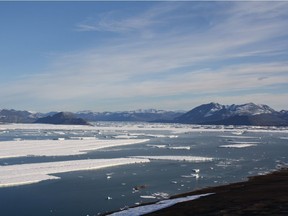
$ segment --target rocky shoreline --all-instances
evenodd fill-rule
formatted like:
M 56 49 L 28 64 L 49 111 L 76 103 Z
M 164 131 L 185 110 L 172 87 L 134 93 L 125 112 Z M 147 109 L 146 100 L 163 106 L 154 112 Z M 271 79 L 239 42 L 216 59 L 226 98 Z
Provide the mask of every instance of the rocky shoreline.
M 207 188 L 192 192 L 175 196 L 170 198 L 176 198 L 200 194 L 213 193 L 213 194 L 191 201 L 179 203 L 168 208 L 152 213 L 146 214 L 148 216 L 174 216 L 195 215 L 206 216 L 211 215 L 215 216 L 242 215 L 288 215 L 288 168 L 283 168 L 283 169 L 264 175 L 249 177 L 248 181 L 230 184 L 222 186 Z
M 249 176 L 248 181 L 213 187 L 206 188 L 188 193 L 172 196 L 170 199 L 184 198 L 190 196 L 207 194 L 211 195 L 201 197 L 197 199 L 189 201 L 178 203 L 170 207 L 144 215 L 149 216 L 185 216 L 189 215 L 198 216 L 217 216 L 252 215 L 288 215 L 288 168 L 283 168 L 268 174 L 250 177 Z M 138 212 L 135 208 L 135 215 L 142 215 Z

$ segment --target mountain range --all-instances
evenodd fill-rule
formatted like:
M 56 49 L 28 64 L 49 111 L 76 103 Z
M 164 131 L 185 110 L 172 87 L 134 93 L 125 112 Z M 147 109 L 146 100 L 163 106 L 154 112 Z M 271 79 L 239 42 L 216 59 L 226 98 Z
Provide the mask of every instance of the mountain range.
M 26 111 L 7 110 L 7 109 L 0 110 L 0 122 L 5 123 L 40 123 L 63 124 L 89 124 L 86 122 L 99 121 L 111 121 L 156 122 L 182 123 L 187 124 L 219 125 L 245 125 L 268 126 L 288 126 L 288 110 L 276 111 L 267 105 L 259 105 L 252 103 L 248 103 L 240 105 L 222 105 L 218 103 L 209 103 L 198 106 L 188 112 L 180 111 L 168 111 L 152 109 L 118 112 L 103 112 L 81 111 L 73 113 L 61 112 L 38 113 Z
M 223 105 L 216 103 L 210 103 L 201 105 L 178 117 L 174 119 L 174 122 L 181 123 L 191 124 L 220 125 L 245 125 L 268 126 L 288 126 L 288 110 L 283 110 L 279 112 L 266 105 L 258 105 L 253 103 L 249 103 L 240 105 Z
M 181 115 L 186 112 L 176 111 L 178 112 L 152 109 L 142 109 L 133 111 L 113 112 L 101 112 L 83 111 L 77 112 L 75 113 L 77 117 L 82 118 L 89 121 L 124 121 L 143 122 L 156 122 L 162 120 L 168 121 L 172 121 L 177 117 Z

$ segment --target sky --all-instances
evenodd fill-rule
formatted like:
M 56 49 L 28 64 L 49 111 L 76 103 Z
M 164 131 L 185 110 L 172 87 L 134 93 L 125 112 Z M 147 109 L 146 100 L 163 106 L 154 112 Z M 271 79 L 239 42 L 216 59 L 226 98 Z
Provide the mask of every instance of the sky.
M 189 110 L 203 103 L 216 102 L 227 105 L 249 103 L 266 104 L 277 110 L 288 109 L 288 2 L 236 1 L 195 1 L 171 2 L 147 1 L 137 2 L 131 1 L 101 2 L 97 1 L 79 2 L 70 1 L 36 2 L 7 2 L 0 2 L 0 109 L 4 108 L 44 112 L 53 111 L 78 111 L 82 110 L 103 111 L 118 111 L 153 108 L 168 110 Z

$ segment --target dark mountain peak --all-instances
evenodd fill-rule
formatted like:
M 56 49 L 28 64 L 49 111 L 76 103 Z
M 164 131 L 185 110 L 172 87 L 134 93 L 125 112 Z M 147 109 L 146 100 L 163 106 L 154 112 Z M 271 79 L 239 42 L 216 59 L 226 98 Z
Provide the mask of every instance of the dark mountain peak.
M 54 115 L 52 115 L 56 118 L 75 118 L 75 115 L 71 112 L 61 112 L 57 113 Z
M 81 118 L 77 118 L 73 113 L 67 112 L 61 112 L 54 114 L 54 115 L 41 118 L 40 118 L 34 122 L 37 123 L 55 124 L 59 124 L 76 125 L 90 125 L 86 121 Z
M 192 120 L 193 124 L 194 123 L 200 124 L 206 121 L 213 121 L 216 119 L 223 119 L 225 114 L 226 108 L 225 106 L 218 103 L 211 102 L 211 103 L 201 105 L 191 110 L 185 114 L 177 118 L 176 117 L 176 122 L 188 123 L 189 122 Z

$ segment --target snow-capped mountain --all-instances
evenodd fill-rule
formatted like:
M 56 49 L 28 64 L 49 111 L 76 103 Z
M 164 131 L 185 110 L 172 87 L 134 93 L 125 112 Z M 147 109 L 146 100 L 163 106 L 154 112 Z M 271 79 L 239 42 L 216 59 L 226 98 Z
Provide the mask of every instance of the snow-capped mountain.
M 93 121 L 117 121 L 162 122 L 196 124 L 238 125 L 283 126 L 288 126 L 288 110 L 283 110 L 278 112 L 266 105 L 258 105 L 253 103 L 249 103 L 240 105 L 222 105 L 218 103 L 210 103 L 201 105 L 193 109 L 186 113 L 179 111 L 168 111 L 152 109 L 141 109 L 133 111 L 113 112 L 93 112 L 88 110 L 73 113 L 73 119 L 66 115 L 63 118 L 56 115 L 57 119 L 62 119 L 64 123 L 71 122 L 74 124 L 84 124 L 77 120 L 81 119 L 88 122 Z M 34 112 L 3 109 L 4 110 L 0 110 L 0 123 L 30 123 L 39 122 L 38 119 L 45 117 L 47 117 L 49 121 L 55 121 L 51 117 L 60 112 L 38 113 Z
M 176 118 L 175 121 L 181 123 L 195 123 L 200 124 L 206 122 L 210 122 L 218 120 L 223 119 L 226 117 L 227 113 L 227 111 L 224 105 L 221 105 L 217 103 L 208 103 L 210 104 L 205 104 L 201 105 L 182 115 Z
M 260 104 L 257 105 L 253 103 L 246 103 L 248 104 L 236 105 L 234 104 L 230 106 L 227 106 L 227 109 L 230 111 L 231 115 L 252 115 L 267 114 L 271 114 L 276 112 L 275 110 L 266 105 Z
M 249 103 L 240 105 L 223 105 L 216 103 L 210 103 L 201 105 L 195 108 L 181 116 L 175 118 L 175 122 L 181 123 L 204 124 L 212 124 L 235 125 L 276 125 L 274 126 L 288 125 L 288 118 L 285 118 L 285 111 L 278 112 L 266 105 L 261 104 L 259 105 L 253 103 Z

